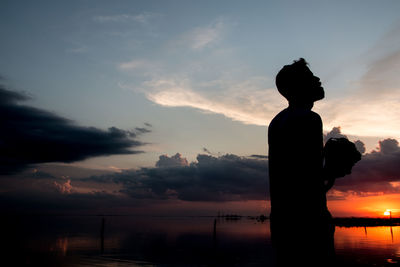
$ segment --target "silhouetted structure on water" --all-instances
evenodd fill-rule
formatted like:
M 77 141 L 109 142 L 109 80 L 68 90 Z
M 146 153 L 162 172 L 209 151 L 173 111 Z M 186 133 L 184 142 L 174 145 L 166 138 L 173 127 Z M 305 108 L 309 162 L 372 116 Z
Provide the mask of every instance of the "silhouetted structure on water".
M 102 255 L 104 252 L 104 234 L 105 222 L 105 218 L 103 217 L 101 221 L 100 239 L 100 249 Z

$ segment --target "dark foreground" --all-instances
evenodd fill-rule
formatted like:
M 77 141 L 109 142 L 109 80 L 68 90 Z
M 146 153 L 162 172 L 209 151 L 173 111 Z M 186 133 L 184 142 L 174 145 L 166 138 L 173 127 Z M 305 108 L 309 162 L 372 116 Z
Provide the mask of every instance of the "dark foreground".
M 119 216 L 2 216 L 0 225 L 1 243 L 0 249 L 2 266 L 273 266 L 273 257 L 269 227 L 269 220 L 258 220 L 254 218 L 240 217 L 234 219 L 207 217 L 155 217 Z M 391 225 L 383 224 L 387 222 L 377 220 L 373 224 L 371 219 L 356 219 L 336 219 L 335 248 L 339 266 L 400 266 L 400 226 L 396 226 L 397 220 L 392 220 Z M 289 258 L 292 251 L 287 251 Z

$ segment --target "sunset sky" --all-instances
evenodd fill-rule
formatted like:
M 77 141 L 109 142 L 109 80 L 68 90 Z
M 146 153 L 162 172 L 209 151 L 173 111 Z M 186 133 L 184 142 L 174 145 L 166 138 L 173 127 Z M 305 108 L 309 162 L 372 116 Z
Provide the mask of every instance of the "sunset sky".
M 321 115 L 326 136 L 346 136 L 365 148 L 363 158 L 354 169 L 351 176 L 341 179 L 329 194 L 329 206 L 334 216 L 382 216 L 385 209 L 391 209 L 394 216 L 400 216 L 400 94 L 400 1 L 390 1 L 115 1 L 87 0 L 65 1 L 14 1 L 1 1 L 0 8 L 0 104 L 1 118 L 0 149 L 0 207 L 9 210 L 35 212 L 169 214 L 214 214 L 218 211 L 253 215 L 268 212 L 268 163 L 267 131 L 270 120 L 288 104 L 275 88 L 275 75 L 283 66 L 303 56 L 309 63 L 311 70 L 320 78 L 326 93 L 325 99 L 316 103 L 314 110 Z

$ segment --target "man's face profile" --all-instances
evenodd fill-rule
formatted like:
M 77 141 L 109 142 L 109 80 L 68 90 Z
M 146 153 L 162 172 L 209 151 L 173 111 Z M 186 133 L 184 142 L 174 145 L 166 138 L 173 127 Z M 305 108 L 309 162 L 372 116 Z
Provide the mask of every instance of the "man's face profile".
M 313 102 L 316 101 L 323 99 L 325 94 L 319 77 L 315 76 L 314 75 L 309 68 L 305 66 L 302 74 L 300 78 L 299 85 L 303 90 L 308 92 L 308 96 L 310 97 Z

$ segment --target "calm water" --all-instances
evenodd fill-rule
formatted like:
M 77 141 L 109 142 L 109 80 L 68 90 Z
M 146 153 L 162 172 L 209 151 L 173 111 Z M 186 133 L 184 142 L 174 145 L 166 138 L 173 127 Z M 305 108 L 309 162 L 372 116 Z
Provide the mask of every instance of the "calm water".
M 1 250 L 3 266 L 33 265 L 38 266 L 272 266 L 272 252 L 270 238 L 269 221 L 261 222 L 244 218 L 234 221 L 220 219 L 216 221 L 216 230 L 214 234 L 214 217 L 144 217 L 126 216 L 104 217 L 104 230 L 102 235 L 102 217 L 92 216 L 24 216 L 26 217 L 1 218 Z M 335 234 L 335 245 L 337 257 L 341 266 L 400 266 L 400 227 L 337 227 Z

